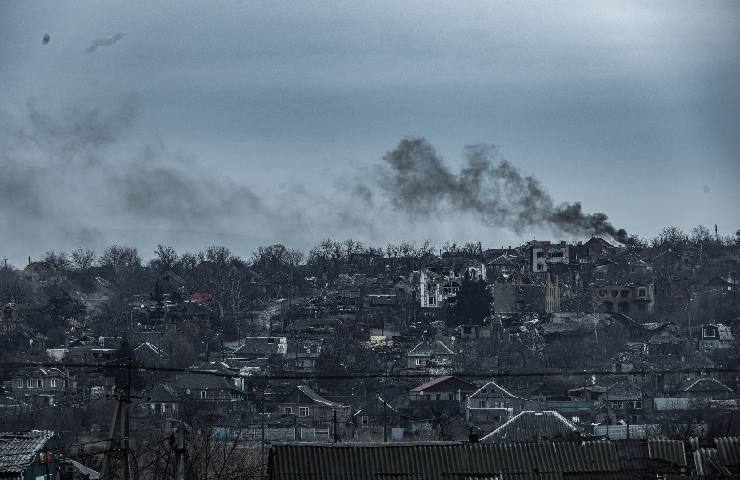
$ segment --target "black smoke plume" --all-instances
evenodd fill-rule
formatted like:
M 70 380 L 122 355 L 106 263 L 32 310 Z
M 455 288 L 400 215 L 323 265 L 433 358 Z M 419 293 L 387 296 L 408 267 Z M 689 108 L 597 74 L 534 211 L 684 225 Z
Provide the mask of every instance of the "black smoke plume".
M 91 44 L 85 50 L 86 53 L 91 53 L 95 52 L 98 48 L 111 46 L 123 39 L 125 35 L 122 33 L 116 33 L 113 37 L 109 38 L 105 38 L 97 39 L 93 40 Z
M 398 146 L 383 157 L 385 163 L 381 171 L 380 187 L 387 192 L 393 205 L 409 214 L 427 216 L 439 213 L 446 208 L 453 211 L 477 214 L 487 225 L 510 228 L 519 233 L 532 227 L 549 226 L 573 235 L 606 235 L 623 242 L 627 235 L 624 230 L 615 228 L 604 213 L 584 213 L 579 202 L 556 205 L 552 198 L 535 177 L 521 174 L 519 170 L 501 156 L 496 146 L 486 144 L 467 146 L 464 151 L 465 164 L 458 173 L 452 172 L 425 138 L 409 138 L 401 141 Z

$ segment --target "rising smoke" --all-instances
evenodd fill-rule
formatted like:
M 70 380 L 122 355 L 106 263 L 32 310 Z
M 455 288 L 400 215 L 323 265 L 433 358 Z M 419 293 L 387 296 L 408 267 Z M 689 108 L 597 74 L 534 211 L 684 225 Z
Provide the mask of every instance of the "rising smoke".
M 380 188 L 386 192 L 394 206 L 412 215 L 435 215 L 446 209 L 456 212 L 473 213 L 489 226 L 509 228 L 518 233 L 541 226 L 548 226 L 572 235 L 606 235 L 623 242 L 627 233 L 622 229 L 616 229 L 603 213 L 584 214 L 580 202 L 557 204 L 534 176 L 523 176 L 517 168 L 503 158 L 494 145 L 475 145 L 466 147 L 464 153 L 465 163 L 459 173 L 452 172 L 425 138 L 409 138 L 401 141 L 398 146 L 383 157 L 385 162 L 381 170 Z
M 217 174 L 190 156 L 175 152 L 156 142 L 140 143 L 130 138 L 137 116 L 137 101 L 131 97 L 114 110 L 75 107 L 58 114 L 29 101 L 21 112 L 0 112 L 0 223 L 8 226 L 7 237 L 25 238 L 29 249 L 36 242 L 48 248 L 73 248 L 80 245 L 100 247 L 106 242 L 124 241 L 119 236 L 137 239 L 158 233 L 167 237 L 182 236 L 171 232 L 199 232 L 215 241 L 219 234 L 236 236 L 245 230 L 245 217 L 255 223 L 273 216 L 249 188 Z M 160 243 L 172 238 L 159 238 Z
M 126 36 L 122 33 L 116 33 L 113 37 L 107 38 L 102 38 L 93 40 L 89 46 L 84 50 L 87 54 L 95 52 L 98 48 L 103 47 L 108 47 L 113 45 L 124 38 Z

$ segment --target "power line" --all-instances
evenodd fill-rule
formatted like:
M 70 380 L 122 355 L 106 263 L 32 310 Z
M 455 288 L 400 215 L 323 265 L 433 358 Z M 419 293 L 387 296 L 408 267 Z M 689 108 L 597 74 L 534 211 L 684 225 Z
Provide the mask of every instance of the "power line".
M 622 372 L 600 369 L 558 369 L 513 371 L 509 370 L 480 372 L 452 372 L 448 375 L 466 378 L 480 378 L 484 379 L 496 377 L 503 378 L 563 376 L 586 376 L 597 375 L 606 376 L 639 375 L 682 374 L 740 373 L 740 367 L 731 368 L 727 367 L 709 368 L 638 369 Z M 201 375 L 208 375 L 226 378 L 247 378 L 257 380 L 308 380 L 312 379 L 321 380 L 341 380 L 383 378 L 404 379 L 427 378 L 440 375 L 431 373 L 388 373 L 380 371 L 340 374 L 314 374 L 310 373 L 302 374 L 280 375 L 246 376 L 236 373 L 228 373 L 205 369 L 180 368 L 149 366 L 134 366 L 134 370 Z M 125 369 L 129 367 L 125 364 L 115 365 L 102 365 L 86 363 L 27 362 L 0 362 L 0 367 L 19 368 L 37 367 L 60 368 L 84 368 Z

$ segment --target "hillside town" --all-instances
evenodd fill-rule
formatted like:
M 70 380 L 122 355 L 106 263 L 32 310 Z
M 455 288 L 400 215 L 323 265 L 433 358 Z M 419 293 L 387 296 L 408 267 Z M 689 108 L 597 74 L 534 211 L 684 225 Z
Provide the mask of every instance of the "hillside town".
M 376 470 L 400 478 L 464 478 L 490 473 L 481 459 L 519 452 L 496 479 L 553 467 L 563 479 L 570 473 L 625 474 L 625 478 L 735 478 L 740 472 L 740 357 L 736 340 L 740 334 L 740 237 L 723 237 L 700 225 L 687 233 L 669 226 L 653 239 L 596 236 L 576 241 L 533 240 L 521 245 L 401 243 L 375 248 L 353 240 L 324 240 L 306 253 L 277 244 L 258 248 L 249 259 L 236 256 L 228 248 L 215 246 L 198 253 L 180 253 L 162 244 L 151 255 L 128 246 L 111 246 L 100 253 L 82 248 L 70 253 L 51 251 L 16 267 L 5 261 L 0 272 L 0 433 L 0 474 L 0 478 L 348 478 L 354 455 L 365 455 Z M 404 467 L 392 458 L 409 453 L 425 459 L 422 467 Z M 335 470 L 317 470 L 320 458 Z M 455 462 L 442 465 L 448 452 Z M 650 477 L 628 476 L 638 470 Z M 573 462 L 563 460 L 570 448 Z

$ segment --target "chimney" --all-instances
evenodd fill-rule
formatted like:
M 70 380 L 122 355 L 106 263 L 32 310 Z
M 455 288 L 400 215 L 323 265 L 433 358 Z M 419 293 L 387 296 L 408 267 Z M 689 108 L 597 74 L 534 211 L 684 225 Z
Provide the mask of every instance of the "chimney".
M 31 263 L 31 258 L 29 255 L 28 260 L 28 265 L 32 264 Z

